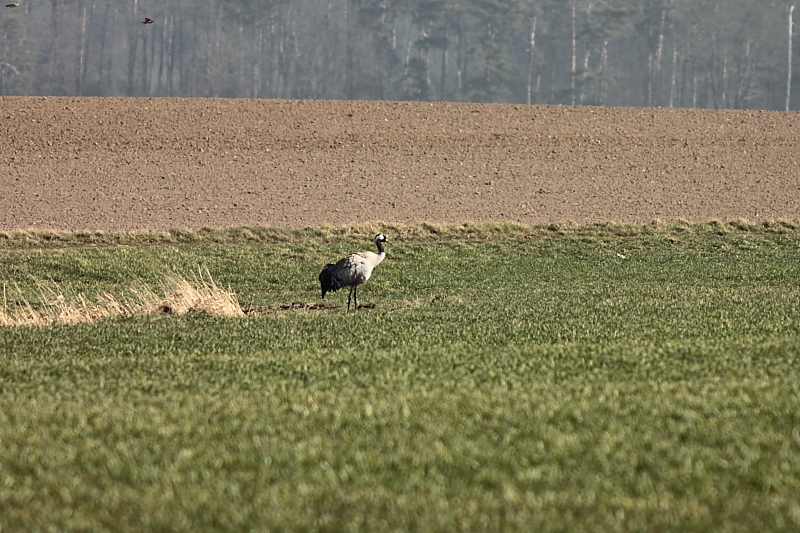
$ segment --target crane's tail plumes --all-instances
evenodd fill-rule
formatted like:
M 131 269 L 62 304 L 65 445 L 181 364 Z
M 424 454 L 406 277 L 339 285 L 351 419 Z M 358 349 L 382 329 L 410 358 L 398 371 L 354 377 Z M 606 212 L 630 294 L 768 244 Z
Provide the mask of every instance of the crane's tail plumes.
M 319 275 L 319 280 L 321 284 L 322 298 L 324 299 L 325 294 L 328 292 L 335 292 L 339 288 L 334 282 L 333 276 L 334 268 L 335 264 L 325 264 L 322 269 Z

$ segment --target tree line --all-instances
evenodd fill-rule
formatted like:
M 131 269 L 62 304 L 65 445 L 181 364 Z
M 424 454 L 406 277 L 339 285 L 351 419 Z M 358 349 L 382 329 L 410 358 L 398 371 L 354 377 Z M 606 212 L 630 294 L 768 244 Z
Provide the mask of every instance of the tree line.
M 756 0 L 216 0 L 212 2 L 195 0 L 19 0 L 19 6 L 0 10 L 0 95 L 142 96 L 502 102 L 506 103 L 771 109 L 798 109 L 790 97 L 793 88 L 791 10 L 786 1 Z

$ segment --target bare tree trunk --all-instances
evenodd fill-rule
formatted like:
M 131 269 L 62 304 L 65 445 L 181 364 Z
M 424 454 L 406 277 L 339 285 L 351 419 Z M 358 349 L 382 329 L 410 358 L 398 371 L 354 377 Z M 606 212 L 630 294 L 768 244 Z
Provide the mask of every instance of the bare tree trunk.
M 242 43 L 240 51 L 240 55 L 238 69 L 237 86 L 236 90 L 239 97 L 249 98 L 253 97 L 250 93 L 248 85 L 249 77 L 249 69 L 247 63 L 247 53 L 245 45 L 246 40 L 244 24 L 240 20 L 239 27 L 239 32 Z
M 195 97 L 197 92 L 197 73 L 201 63 L 199 51 L 200 46 L 200 39 L 198 38 L 199 26 L 199 17 L 195 17 L 195 22 L 191 25 L 192 31 L 191 54 L 188 64 L 182 64 L 181 75 L 182 96 L 189 97 Z
M 178 26 L 176 32 L 178 36 L 173 43 L 173 56 L 177 62 L 176 68 L 177 72 L 177 89 L 170 93 L 174 96 L 187 96 L 186 85 L 186 79 L 189 77 L 187 65 L 192 56 L 186 51 L 188 46 L 194 42 L 196 24 L 191 24 L 190 29 L 186 27 L 191 18 L 186 15 L 180 6 L 176 15 Z
M 788 58 L 786 98 L 785 105 L 785 111 L 789 111 L 790 107 L 791 93 L 792 65 L 793 28 L 793 15 L 794 5 L 788 7 Z
M 133 96 L 135 91 L 135 85 L 134 80 L 135 68 L 136 52 L 138 44 L 138 35 L 136 27 L 131 24 L 131 29 L 129 33 L 128 52 L 128 61 L 127 84 L 126 92 L 128 96 Z M 133 10 L 132 19 L 138 19 L 138 0 L 133 0 Z
M 151 29 L 148 25 L 142 33 L 142 48 L 143 66 L 141 75 L 142 83 L 141 81 L 142 88 L 141 92 L 143 96 L 149 96 L 150 88 L 149 84 L 151 68 L 150 58 L 148 52 L 148 45 L 152 40 Z
M 150 44 L 149 53 L 148 67 L 145 78 L 145 96 L 152 96 L 154 91 L 155 83 L 154 79 L 156 72 L 156 57 L 155 50 L 158 42 L 159 34 L 158 28 L 164 26 L 165 20 L 162 19 L 157 27 L 150 27 L 152 31 L 147 32 L 150 34 L 148 38 L 149 44 Z M 147 52 L 147 47 L 145 47 L 145 52 Z
M 426 44 L 422 44 L 418 46 L 418 57 L 424 75 L 422 76 L 424 84 L 422 99 L 426 101 L 431 101 L 431 89 L 432 85 L 430 77 L 429 60 L 429 46 Z M 430 35 L 430 28 L 428 24 L 421 22 L 419 26 L 419 43 L 425 43 Z
M 394 52 L 397 48 L 397 33 L 396 22 L 397 18 L 395 13 L 392 18 L 391 39 L 391 47 Z
M 442 54 L 441 77 L 441 81 L 439 91 L 439 100 L 443 102 L 446 98 L 446 71 L 448 59 L 448 36 L 447 15 L 445 15 Z
M 648 56 L 648 66 L 646 86 L 645 106 L 648 107 L 652 106 L 653 94 L 653 55 L 651 52 Z
M 98 94 L 102 96 L 108 94 L 105 88 L 104 83 L 105 53 L 107 30 L 108 18 L 111 2 L 109 1 L 106 5 L 105 11 L 103 17 L 102 31 L 101 36 L 99 66 L 98 79 L 99 85 L 98 90 Z
M 586 86 L 586 81 L 588 70 L 589 65 L 591 48 L 587 47 L 584 57 L 583 66 L 582 82 L 580 90 L 579 100 L 580 104 L 583 104 L 585 100 Z
M 527 75 L 526 94 L 527 92 L 527 105 L 532 105 L 532 85 L 533 71 L 535 52 L 535 36 L 537 21 L 537 17 L 534 15 L 531 26 L 529 46 L 529 53 Z
M 159 65 L 158 69 L 156 94 L 161 97 L 164 93 L 164 78 L 168 68 L 168 31 L 171 26 L 174 17 L 169 2 L 167 2 L 162 27 L 159 52 Z
M 290 26 L 291 10 L 287 9 L 286 17 L 280 17 L 278 40 L 278 73 L 275 95 L 278 98 L 289 98 L 284 92 L 287 84 L 285 77 L 289 54 L 287 49 L 288 45 L 288 29 Z M 352 53 L 351 34 L 352 32 L 348 25 L 348 60 L 349 64 L 348 71 L 348 78 L 350 87 L 348 99 L 352 99 L 354 78 L 352 65 L 354 61 L 354 54 Z
M 268 38 L 269 38 L 269 52 L 267 55 L 268 61 L 266 64 L 265 74 L 266 82 L 266 97 L 275 98 L 274 81 L 276 68 L 274 58 L 275 58 L 276 44 L 275 45 L 276 38 L 275 31 L 276 19 L 278 15 L 278 10 L 274 10 L 270 16 L 270 22 Z
M 736 88 L 733 99 L 733 108 L 738 109 L 744 108 L 746 103 L 749 99 L 751 92 L 751 88 L 753 65 L 751 54 L 751 43 L 747 42 L 745 45 L 744 57 L 734 61 L 737 67 Z
M 81 83 L 85 88 L 86 80 L 91 62 L 92 39 L 89 35 L 86 40 L 85 53 L 85 63 L 83 71 L 83 77 Z M 97 3 L 93 0 L 89 14 L 88 25 L 90 33 L 93 26 L 93 21 Z
M 655 105 L 655 91 L 656 77 L 660 74 L 663 51 L 664 32 L 667 7 L 670 0 L 665 0 L 661 13 L 658 36 L 657 35 L 655 55 L 651 54 L 649 58 L 648 81 L 647 106 L 651 106 Z
M 170 25 L 168 34 L 167 57 L 167 96 L 174 96 L 174 80 L 176 45 L 176 19 L 180 17 L 180 8 L 176 7 L 178 13 L 174 12 L 170 18 Z
M 147 74 L 146 79 L 147 86 L 146 89 L 146 94 L 152 96 L 156 84 L 158 81 L 157 79 L 154 83 L 153 78 L 156 73 L 156 46 L 159 39 L 159 32 L 157 28 L 153 28 L 150 38 L 150 59 L 149 63 L 150 67 Z M 166 22 L 166 15 L 161 22 L 160 26 L 165 30 L 167 21 Z M 161 41 L 163 44 L 163 39 Z
M 79 97 L 83 95 L 83 76 L 85 60 L 85 55 L 86 41 L 85 37 L 86 31 L 86 5 L 82 0 L 79 8 L 81 11 L 81 26 L 78 50 L 78 64 L 76 82 L 76 93 Z
M 263 31 L 259 25 L 255 25 L 254 32 L 256 57 L 253 63 L 252 86 L 252 98 L 259 98 L 260 96 L 261 81 L 260 62 L 263 52 Z
M 61 41 L 62 21 L 59 20 L 62 9 L 58 9 L 61 4 L 58 0 L 51 0 L 51 21 L 52 25 L 51 40 L 52 46 L 49 55 L 48 71 L 46 77 L 46 86 L 43 92 L 47 93 L 51 93 L 55 87 L 55 82 L 59 76 L 62 62 L 59 57 L 59 50 L 62 45 Z
M 728 60 L 728 48 L 726 44 L 723 50 L 722 80 L 721 89 L 722 91 L 721 96 L 722 108 L 725 109 L 729 107 L 728 102 L 728 91 L 727 91 L 729 82 L 728 79 L 728 70 L 727 66 Z
M 206 95 L 212 97 L 220 97 L 221 93 L 220 89 L 221 61 L 220 51 L 221 37 L 222 3 L 213 5 L 209 12 L 209 17 L 207 29 L 207 40 L 210 44 L 206 49 L 206 75 L 204 81 L 207 86 Z
M 716 36 L 714 35 L 711 40 L 712 40 L 709 68 L 709 84 L 710 95 L 713 100 L 714 108 L 717 109 L 720 107 L 718 97 L 720 87 L 719 76 L 717 73 L 717 66 L 719 62 L 716 44 Z
M 599 104 L 605 104 L 605 100 L 607 85 L 605 78 L 605 72 L 607 67 L 608 57 L 608 42 L 607 40 L 603 42 L 601 57 L 600 85 L 600 99 Z
M 293 10 L 291 18 L 291 32 L 290 34 L 294 51 L 294 56 L 287 61 L 287 77 L 288 94 L 290 98 L 297 97 L 297 93 L 300 80 L 296 69 L 301 62 L 301 53 L 296 29 L 298 16 Z
M 113 95 L 117 95 L 117 84 L 115 80 L 114 71 L 115 58 L 114 49 L 114 40 L 112 43 L 108 57 L 108 64 L 106 69 L 107 75 L 108 92 Z M 114 15 L 111 27 L 113 32 L 115 33 L 119 17 L 119 9 L 115 5 L 114 10 Z
M 460 93 L 464 88 L 464 81 L 466 77 L 466 68 L 465 46 L 466 46 L 465 39 L 466 39 L 462 17 L 458 14 L 458 32 L 457 55 L 457 89 Z
M 577 50 L 576 41 L 576 7 L 573 2 L 571 10 L 571 104 L 575 106 L 576 100 L 576 63 L 576 54 Z
M 25 33 L 26 37 L 30 37 L 31 25 L 29 22 L 30 20 L 30 13 L 31 9 L 30 6 L 31 2 L 24 2 L 24 9 L 25 17 L 24 15 L 25 25 Z
M 659 33 L 657 42 L 656 61 L 656 67 L 659 71 L 663 52 L 664 32 L 665 24 L 665 20 L 667 9 L 667 1 L 664 6 L 662 10 L 660 22 Z
M 408 37 L 407 38 L 405 54 L 404 59 L 404 74 L 407 75 L 410 61 L 411 49 L 413 40 L 412 38 L 414 26 L 413 21 L 409 27 Z
M 214 71 L 209 72 L 212 78 L 220 79 L 217 77 L 225 74 L 221 70 L 222 64 L 221 58 L 222 56 L 221 48 L 222 36 L 222 2 L 217 4 L 217 8 L 214 19 L 214 50 L 213 54 L 214 60 Z M 222 96 L 219 83 L 215 84 L 214 95 L 217 97 Z
M 671 78 L 670 89 L 669 104 L 669 108 L 674 108 L 674 100 L 676 89 L 676 75 L 677 53 L 677 46 L 673 32 L 673 44 L 672 57 Z

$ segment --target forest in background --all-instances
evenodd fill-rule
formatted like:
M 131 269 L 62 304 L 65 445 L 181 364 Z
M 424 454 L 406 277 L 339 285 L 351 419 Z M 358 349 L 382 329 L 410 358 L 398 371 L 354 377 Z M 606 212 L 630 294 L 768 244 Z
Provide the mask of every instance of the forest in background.
M 790 96 L 797 82 L 792 75 L 791 9 L 785 0 L 220 0 L 19 0 L 19 6 L 0 10 L 0 95 L 136 96 L 499 102 L 503 103 L 683 107 L 790 110 L 800 107 Z

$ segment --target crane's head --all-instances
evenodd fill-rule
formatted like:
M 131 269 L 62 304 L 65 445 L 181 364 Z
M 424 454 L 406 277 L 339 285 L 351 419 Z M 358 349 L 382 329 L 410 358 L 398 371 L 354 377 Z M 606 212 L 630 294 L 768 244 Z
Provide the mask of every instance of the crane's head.
M 392 244 L 387 240 L 387 239 L 385 235 L 381 233 L 375 236 L 374 241 L 376 245 L 380 243 Z

